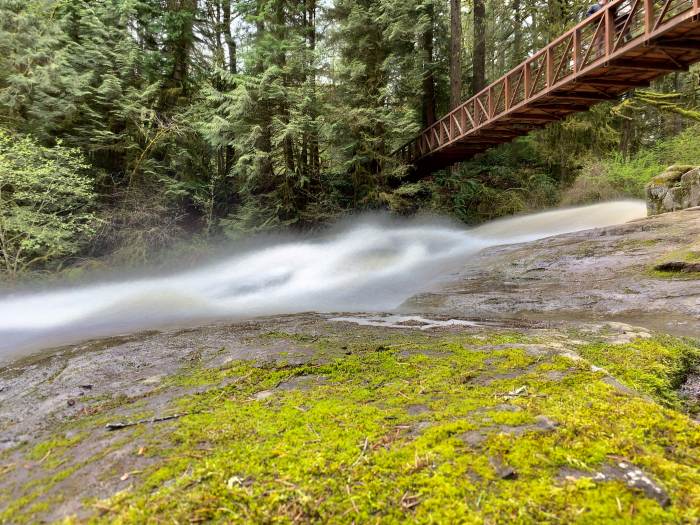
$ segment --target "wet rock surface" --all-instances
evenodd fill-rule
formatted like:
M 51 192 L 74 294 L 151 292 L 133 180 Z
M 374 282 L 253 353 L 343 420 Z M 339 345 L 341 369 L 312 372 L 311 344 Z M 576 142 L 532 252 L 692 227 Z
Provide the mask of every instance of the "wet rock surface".
M 681 395 L 695 403 L 700 403 L 700 369 L 694 369 L 689 373 L 679 391 Z
M 466 444 L 473 447 L 480 447 L 487 439 L 492 434 L 504 434 L 517 437 L 521 436 L 526 433 L 549 432 L 553 432 L 560 425 L 548 417 L 540 415 L 535 417 L 534 422 L 530 424 L 516 425 L 501 425 L 485 426 L 479 429 L 466 432 L 459 437 Z
M 83 504 L 86 498 L 106 499 L 123 490 L 132 491 L 161 463 L 166 452 L 148 453 L 165 441 L 190 418 L 205 417 L 253 373 L 281 378 L 262 383 L 236 401 L 243 406 L 253 403 L 273 412 L 290 396 L 294 419 L 304 421 L 321 389 L 329 395 L 340 385 L 324 368 L 363 355 L 380 356 L 380 362 L 395 360 L 398 368 L 453 359 L 457 350 L 480 365 L 472 369 L 449 368 L 461 379 L 422 385 L 420 379 L 405 382 L 382 375 L 357 376 L 359 390 L 378 394 L 359 397 L 361 406 L 376 404 L 384 429 L 374 438 L 366 438 L 354 454 L 353 466 L 366 464 L 372 456 L 425 440 L 430 443 L 450 438 L 451 428 L 470 427 L 454 434 L 457 457 L 466 454 L 478 464 L 483 458 L 485 470 L 459 478 L 479 480 L 487 493 L 494 479 L 504 483 L 532 483 L 532 469 L 509 451 L 520 444 L 572 433 L 571 412 L 577 408 L 542 410 L 556 392 L 568 392 L 583 373 L 590 381 L 605 385 L 614 380 L 621 400 L 650 399 L 582 359 L 577 352 L 591 341 L 608 341 L 614 345 L 635 344 L 653 337 L 647 330 L 621 323 L 565 324 L 508 322 L 476 323 L 442 323 L 443 317 L 427 318 L 433 328 L 429 330 L 410 324 L 388 328 L 362 324 L 364 316 L 355 314 L 340 322 L 331 316 L 307 315 L 260 320 L 228 326 L 217 326 L 99 341 L 24 360 L 0 371 L 3 448 L 0 464 L 0 488 L 10 499 L 0 500 L 0 511 L 27 494 L 25 487 L 68 468 L 66 479 L 46 486 L 36 501 L 56 501 L 42 513 L 29 515 L 50 521 L 71 515 L 86 519 L 101 508 Z M 618 461 L 586 475 L 595 482 L 621 481 L 632 491 L 663 506 L 671 506 L 671 497 L 653 475 L 629 462 L 629 469 Z M 409 472 L 438 468 L 439 461 L 433 452 L 417 453 Z M 219 391 L 211 405 L 183 408 L 180 401 Z M 318 422 L 308 422 L 295 431 L 308 433 L 308 443 L 323 443 Z M 205 439 L 186 447 L 195 458 L 206 458 L 212 446 Z M 228 367 L 247 362 L 248 372 L 227 373 Z M 481 391 L 487 392 L 475 407 L 469 396 Z M 100 479 L 87 487 L 81 479 Z M 239 486 L 251 491 L 255 481 Z M 386 387 L 395 389 L 390 396 L 381 392 Z M 234 474 L 242 479 L 253 479 L 244 473 Z M 459 409 L 464 403 L 473 404 L 469 410 Z M 350 390 L 340 398 L 359 395 Z M 416 498 L 410 510 L 421 506 Z M 447 400 L 454 406 L 445 413 Z M 274 438 L 284 440 L 284 432 Z
M 592 472 L 583 471 L 569 468 L 562 468 L 559 474 L 559 478 L 560 482 L 566 482 L 575 481 L 581 479 L 589 479 L 596 483 L 601 483 L 613 481 L 619 481 L 623 483 L 628 487 L 641 493 L 646 497 L 657 501 L 662 507 L 666 507 L 671 504 L 671 499 L 667 492 L 647 474 L 640 468 L 623 459 L 619 459 L 615 461 L 605 465 L 601 468 Z
M 700 261 L 700 207 L 674 213 L 670 213 L 617 226 L 563 235 L 525 244 L 499 247 L 485 250 L 471 260 L 460 273 L 446 277 L 432 290 L 413 297 L 402 305 L 402 310 L 428 316 L 437 314 L 492 319 L 500 317 L 543 320 L 617 321 L 682 335 L 700 337 L 700 274 L 691 271 L 659 272 L 654 268 L 684 258 L 684 269 Z

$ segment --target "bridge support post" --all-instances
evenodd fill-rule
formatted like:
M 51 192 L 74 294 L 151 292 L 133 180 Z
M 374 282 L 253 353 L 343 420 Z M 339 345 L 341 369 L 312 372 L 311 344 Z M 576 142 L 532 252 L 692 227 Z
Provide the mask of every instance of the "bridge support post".
M 510 76 L 506 76 L 504 80 L 504 85 L 503 89 L 504 95 L 504 106 L 506 112 L 510 109 L 511 93 L 511 87 Z
M 532 86 L 532 78 L 531 61 L 526 61 L 524 65 L 523 75 L 524 83 L 525 94 L 524 95 L 524 100 L 530 97 L 532 89 L 531 84 Z
M 644 0 L 644 19 L 645 35 L 649 35 L 653 31 L 654 19 L 654 0 Z
M 612 54 L 614 50 L 615 38 L 615 23 L 612 9 L 608 9 L 605 13 L 604 31 L 605 37 L 605 51 L 606 59 Z

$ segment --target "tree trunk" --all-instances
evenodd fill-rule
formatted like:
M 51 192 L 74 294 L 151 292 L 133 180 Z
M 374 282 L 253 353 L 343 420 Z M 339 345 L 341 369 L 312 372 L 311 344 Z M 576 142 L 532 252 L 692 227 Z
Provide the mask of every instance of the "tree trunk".
M 228 57 L 229 61 L 228 65 L 230 73 L 235 74 L 237 73 L 237 52 L 236 43 L 233 37 L 231 26 L 231 0 L 223 0 L 223 14 L 224 36 L 228 51 Z
M 320 175 L 320 157 L 318 131 L 316 116 L 317 114 L 315 62 L 316 36 L 316 0 L 307 0 L 307 5 L 308 43 L 311 54 L 311 63 L 309 64 L 308 81 L 311 86 L 313 105 L 311 117 L 312 127 L 311 136 L 309 142 L 309 163 L 310 173 L 313 178 L 318 178 Z
M 172 85 L 186 92 L 189 71 L 190 57 L 194 42 L 194 23 L 197 7 L 197 0 L 168 0 L 168 10 L 176 14 L 175 21 L 169 29 L 172 33 L 170 38 L 169 45 L 172 55 L 173 63 L 171 77 Z
M 286 50 L 280 44 L 286 41 L 287 37 L 286 25 L 287 19 L 285 12 L 285 2 L 282 0 L 275 0 L 274 21 L 274 33 L 279 47 L 274 51 L 274 61 L 279 69 L 283 86 L 291 86 L 291 80 L 289 74 L 286 70 L 287 60 Z M 291 138 L 286 133 L 282 141 L 283 153 L 287 174 L 295 173 L 294 145 Z M 289 102 L 286 97 L 278 101 L 278 107 L 277 111 L 282 122 L 286 125 L 290 123 L 290 115 Z
M 518 65 L 523 59 L 523 20 L 521 0 L 513 0 L 512 6 L 513 20 L 513 48 L 510 63 L 510 67 L 512 68 Z
M 260 112 L 258 116 L 260 127 L 260 131 L 255 141 L 255 149 L 263 153 L 261 156 L 256 156 L 255 162 L 256 166 L 256 171 L 259 176 L 259 184 L 253 193 L 266 193 L 271 191 L 275 188 L 274 171 L 272 160 L 271 119 L 271 109 L 267 101 L 258 100 Z M 266 31 L 265 24 L 260 16 L 260 7 L 258 7 L 258 14 L 259 19 L 255 21 L 256 29 L 256 39 L 262 39 Z M 257 74 L 262 74 L 265 66 L 262 60 L 258 59 L 255 63 L 253 71 Z
M 474 46 L 473 69 L 472 92 L 476 94 L 486 87 L 486 17 L 485 0 L 474 0 Z
M 433 70 L 434 66 L 433 62 L 434 42 L 434 5 L 429 1 L 426 6 L 426 10 L 429 22 L 422 35 L 423 58 L 422 85 L 422 123 L 425 128 L 431 125 L 436 121 L 436 95 L 434 75 Z
M 548 36 L 549 41 L 551 41 L 560 35 L 567 22 L 565 19 L 564 10 L 565 12 L 563 0 L 548 0 L 548 12 L 547 31 L 545 36 Z
M 461 0 L 450 0 L 450 99 L 450 109 L 453 109 L 461 103 L 462 97 L 462 71 L 461 67 L 462 39 L 461 12 Z

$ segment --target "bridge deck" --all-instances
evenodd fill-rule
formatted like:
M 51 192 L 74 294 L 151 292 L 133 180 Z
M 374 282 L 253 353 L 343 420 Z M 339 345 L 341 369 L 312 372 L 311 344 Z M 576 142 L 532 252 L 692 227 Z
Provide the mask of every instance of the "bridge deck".
M 585 110 L 602 101 L 613 100 L 630 89 L 649 86 L 651 80 L 671 72 L 686 71 L 691 64 L 700 61 L 700 0 L 615 0 L 593 16 L 588 18 L 535 54 L 501 78 L 439 120 L 397 151 L 401 159 L 415 167 L 414 176 L 421 177 L 460 161 L 468 159 L 496 145 L 508 142 L 548 123 L 564 119 L 567 115 Z

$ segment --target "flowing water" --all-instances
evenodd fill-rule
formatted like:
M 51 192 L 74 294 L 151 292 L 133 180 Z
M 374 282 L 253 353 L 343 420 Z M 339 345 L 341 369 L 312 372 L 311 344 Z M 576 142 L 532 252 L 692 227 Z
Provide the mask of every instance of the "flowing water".
M 291 241 L 238 254 L 203 267 L 162 277 L 134 279 L 73 288 L 12 294 L 0 298 L 0 361 L 23 352 L 80 341 L 90 338 L 172 326 L 190 326 L 216 320 L 238 320 L 255 316 L 313 311 L 324 312 L 390 311 L 412 295 L 426 288 L 433 279 L 459 268 L 469 256 L 489 246 L 524 242 L 559 234 L 623 223 L 647 215 L 644 202 L 621 201 L 510 218 L 467 229 L 437 221 L 417 220 L 402 223 L 374 217 L 357 220 L 353 226 L 337 229 L 332 233 L 314 240 Z

